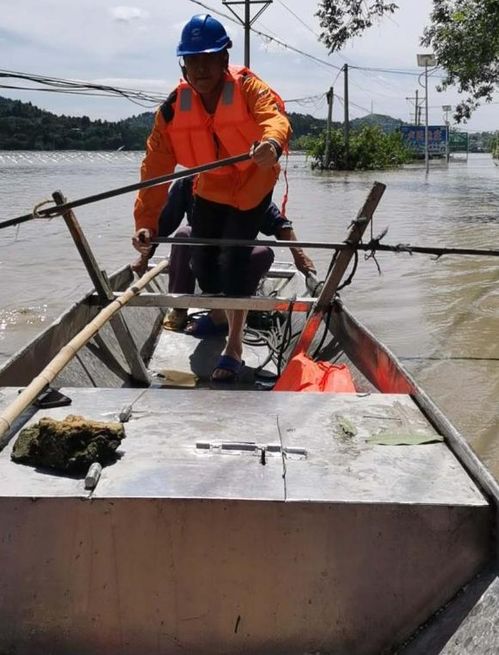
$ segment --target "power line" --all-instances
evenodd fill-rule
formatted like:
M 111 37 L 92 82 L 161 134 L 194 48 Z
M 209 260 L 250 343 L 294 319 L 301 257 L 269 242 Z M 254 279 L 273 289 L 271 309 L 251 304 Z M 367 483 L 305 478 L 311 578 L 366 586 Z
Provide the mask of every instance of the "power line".
M 366 113 L 370 114 L 371 110 L 364 107 L 355 103 L 350 100 L 349 101 L 349 105 L 366 112 Z M 334 97 L 342 104 L 344 104 L 344 100 L 343 96 L 337 95 L 339 94 L 334 93 Z
M 348 66 L 353 69 L 370 72 L 382 72 L 388 74 L 404 75 L 413 76 L 419 76 L 422 74 L 418 71 L 414 71 L 398 69 L 382 68 L 368 67 L 356 65 L 352 65 Z M 439 79 L 444 79 L 444 76 L 433 76 Z
M 78 95 L 90 96 L 97 97 L 120 97 L 119 95 L 112 93 L 107 93 L 87 92 L 83 90 L 79 91 L 75 90 L 53 89 L 38 88 L 32 87 L 8 85 L 4 84 L 0 84 L 0 88 L 10 89 L 14 90 L 37 91 L 45 92 Z
M 189 1 L 202 7 L 209 10 L 210 12 L 218 15 L 225 18 L 227 20 L 238 25 L 239 27 L 240 23 L 240 22 L 233 17 L 207 5 L 199 0 L 189 0 Z
M 284 48 L 297 53 L 328 67 L 341 71 L 341 67 L 340 67 L 292 46 L 277 38 L 271 36 L 250 26 L 250 30 L 262 38 L 269 41 L 274 42 Z M 232 22 L 237 23 L 236 20 L 213 8 L 198 0 L 189 0 L 189 1 L 201 6 L 211 12 L 224 17 Z
M 314 101 L 319 100 L 325 97 L 324 93 L 320 94 L 318 94 L 313 96 L 301 97 L 303 98 L 284 99 L 284 102 L 288 104 L 291 103 L 297 103 L 309 101 Z
M 0 84 L 0 88 L 30 91 L 40 91 L 50 93 L 56 93 L 97 97 L 110 97 L 125 98 L 145 108 L 152 108 L 151 106 L 142 104 L 138 99 L 150 102 L 154 107 L 164 100 L 164 96 L 142 91 L 92 83 L 45 76 L 21 72 L 0 70 L 0 78 L 15 78 L 38 83 L 56 88 L 45 88 Z M 325 98 L 325 93 L 302 97 L 286 99 L 285 103 L 309 104 L 318 103 Z M 364 110 L 369 111 L 359 105 L 352 103 L 350 104 Z M 340 95 L 336 97 L 342 101 Z
M 320 37 L 315 31 L 315 30 L 305 23 L 305 21 L 300 17 L 285 4 L 282 0 L 278 0 L 279 4 L 282 6 L 300 22 L 300 24 L 313 34 L 315 37 L 319 39 Z
M 127 88 L 114 87 L 114 86 L 76 80 L 71 80 L 52 77 L 36 74 L 16 71 L 0 70 L 0 78 L 6 78 L 19 79 L 43 85 L 40 87 L 17 86 L 4 84 L 0 84 L 0 88 L 8 88 L 20 90 L 54 92 L 79 95 L 110 96 L 126 98 L 135 104 L 148 109 L 160 103 L 164 100 L 164 95 Z M 44 85 L 53 88 L 43 88 Z

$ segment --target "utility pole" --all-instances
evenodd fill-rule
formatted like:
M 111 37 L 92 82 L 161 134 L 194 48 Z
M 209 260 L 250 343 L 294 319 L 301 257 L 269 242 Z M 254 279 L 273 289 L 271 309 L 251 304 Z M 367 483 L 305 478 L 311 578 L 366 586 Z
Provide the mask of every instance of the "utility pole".
M 426 174 L 429 174 L 429 146 L 428 113 L 428 66 L 436 66 L 436 60 L 432 54 L 417 54 L 417 62 L 419 66 L 424 66 L 425 72 L 425 166 Z
M 411 102 L 414 101 L 415 105 L 414 114 L 414 122 L 415 126 L 419 126 L 420 122 L 420 110 L 419 103 L 418 90 L 415 91 L 415 96 L 413 97 L 406 97 L 406 101 L 407 100 Z
M 249 68 L 250 66 L 250 34 L 251 26 L 258 18 L 267 7 L 271 4 L 273 0 L 222 0 L 222 4 L 227 7 L 244 27 L 244 65 Z M 244 5 L 244 18 L 242 18 L 232 9 L 231 5 L 240 5 Z M 256 13 L 252 18 L 251 16 L 251 5 L 258 5 L 256 4 L 263 5 Z
M 344 130 L 345 152 L 345 169 L 348 170 L 349 160 L 349 107 L 348 84 L 348 64 L 344 64 L 343 71 L 344 69 Z
M 428 75 L 427 73 L 429 64 L 425 63 L 425 164 L 426 174 L 430 173 L 429 172 L 429 145 L 428 106 Z
M 328 105 L 328 111 L 326 131 L 326 138 L 324 159 L 323 168 L 329 169 L 330 160 L 331 140 L 332 114 L 334 95 L 334 90 L 332 86 L 326 94 Z
M 452 105 L 445 105 L 441 107 L 445 113 L 445 117 L 444 117 L 446 128 L 446 161 L 448 165 L 450 158 L 450 133 L 448 116 L 450 111 L 452 110 Z

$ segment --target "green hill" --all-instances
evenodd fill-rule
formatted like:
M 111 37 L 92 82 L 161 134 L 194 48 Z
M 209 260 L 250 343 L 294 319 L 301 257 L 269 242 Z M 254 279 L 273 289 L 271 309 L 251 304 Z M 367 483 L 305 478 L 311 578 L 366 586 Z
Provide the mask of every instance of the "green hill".
M 359 129 L 365 126 L 377 126 L 387 133 L 395 132 L 405 122 L 387 115 L 377 114 L 370 114 L 363 117 L 354 119 L 350 122 L 353 129 Z
M 121 121 L 113 122 L 98 120 L 92 121 L 86 116 L 77 117 L 59 116 L 38 108 L 32 104 L 0 97 L 0 149 L 51 150 L 115 150 L 119 149 L 136 150 L 143 150 L 146 137 L 152 125 L 153 113 L 147 113 Z

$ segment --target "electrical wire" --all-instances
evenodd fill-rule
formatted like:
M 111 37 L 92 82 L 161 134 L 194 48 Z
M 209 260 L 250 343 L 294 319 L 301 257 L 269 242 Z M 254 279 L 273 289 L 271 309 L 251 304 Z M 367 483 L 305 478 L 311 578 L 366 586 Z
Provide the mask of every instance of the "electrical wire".
M 100 95 L 109 97 L 111 96 L 125 98 L 138 105 L 146 108 L 150 108 L 150 104 L 143 104 L 148 103 L 155 105 L 161 103 L 164 99 L 164 95 L 128 88 L 123 88 L 102 84 L 77 80 L 57 78 L 33 73 L 29 73 L 0 69 L 0 78 L 7 78 L 23 80 L 41 85 L 40 88 L 36 87 L 26 87 L 0 84 L 0 88 L 12 88 L 20 90 L 37 91 L 45 91 L 65 93 L 79 95 Z M 45 86 L 53 88 L 46 89 Z
M 417 70 L 406 70 L 385 68 L 381 68 L 362 66 L 351 64 L 348 68 L 369 72 L 382 72 L 388 74 L 401 75 L 405 75 L 417 77 L 421 76 L 421 72 Z M 433 76 L 439 79 L 444 79 L 444 76 Z M 434 70 L 436 70 L 440 67 L 436 66 Z
M 281 0 L 278 0 L 279 4 L 283 7 L 292 15 L 299 21 L 299 23 L 315 36 L 318 40 L 321 36 L 312 28 L 300 17 L 292 10 Z
M 267 41 L 273 42 L 286 49 L 297 53 L 316 62 L 336 70 L 341 70 L 342 67 L 340 67 L 320 58 L 292 46 L 277 38 L 273 37 L 250 26 L 251 31 Z M 201 6 L 211 12 L 224 17 L 234 23 L 239 24 L 237 20 L 221 12 L 198 0 L 188 0 L 191 2 Z

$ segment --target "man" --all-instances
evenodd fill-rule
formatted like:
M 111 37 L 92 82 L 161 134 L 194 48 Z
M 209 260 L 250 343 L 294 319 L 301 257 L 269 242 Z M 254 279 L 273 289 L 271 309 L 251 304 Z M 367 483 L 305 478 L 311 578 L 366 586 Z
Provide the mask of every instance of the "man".
M 197 238 L 221 238 L 254 239 L 257 235 L 279 174 L 278 158 L 287 145 L 291 131 L 289 122 L 284 114 L 282 99 L 248 69 L 229 66 L 228 50 L 232 44 L 222 24 L 208 14 L 194 16 L 184 27 L 176 54 L 183 59 L 182 70 L 184 79 L 166 101 L 156 116 L 155 124 L 147 142 L 147 152 L 141 168 L 142 180 L 173 171 L 177 163 L 189 168 L 250 151 L 251 160 L 201 174 L 196 178 L 192 216 L 192 237 Z M 192 268 L 202 290 L 207 293 L 222 293 L 226 295 L 250 295 L 255 292 L 246 273 L 250 256 L 249 248 L 218 248 L 201 246 L 194 248 L 192 254 Z M 141 254 L 147 254 L 151 240 L 158 232 L 157 220 L 166 199 L 164 187 L 153 187 L 139 191 L 135 207 L 136 231 L 132 243 Z M 236 378 L 242 366 L 242 335 L 247 311 L 226 310 L 229 329 L 226 347 L 212 375 L 212 381 L 226 381 Z
M 191 218 L 193 202 L 193 178 L 181 178 L 170 187 L 167 203 L 160 214 L 158 225 L 158 235 L 167 237 L 177 230 L 175 237 L 188 239 L 191 235 Z M 195 280 L 190 266 L 191 252 L 192 248 L 187 245 L 173 244 L 171 251 L 168 288 L 169 293 L 186 294 L 194 294 Z M 265 236 L 274 236 L 279 240 L 296 240 L 296 236 L 291 222 L 280 213 L 275 203 L 271 203 L 265 214 L 260 230 Z M 189 323 L 186 332 L 198 337 L 224 333 L 226 325 L 226 318 L 224 310 L 214 310 Z M 251 279 L 251 286 L 256 286 L 261 278 L 267 273 L 273 261 L 273 254 L 270 248 L 263 246 L 255 246 L 251 250 L 248 274 Z M 316 270 L 312 261 L 301 248 L 290 248 L 297 269 L 305 275 Z M 174 330 L 184 329 L 187 319 L 187 309 L 171 309 L 165 321 L 165 327 Z M 154 246 L 147 255 L 139 257 L 131 267 L 139 274 L 143 274 L 147 268 L 148 261 L 155 251 Z M 188 225 L 180 227 L 185 215 Z

